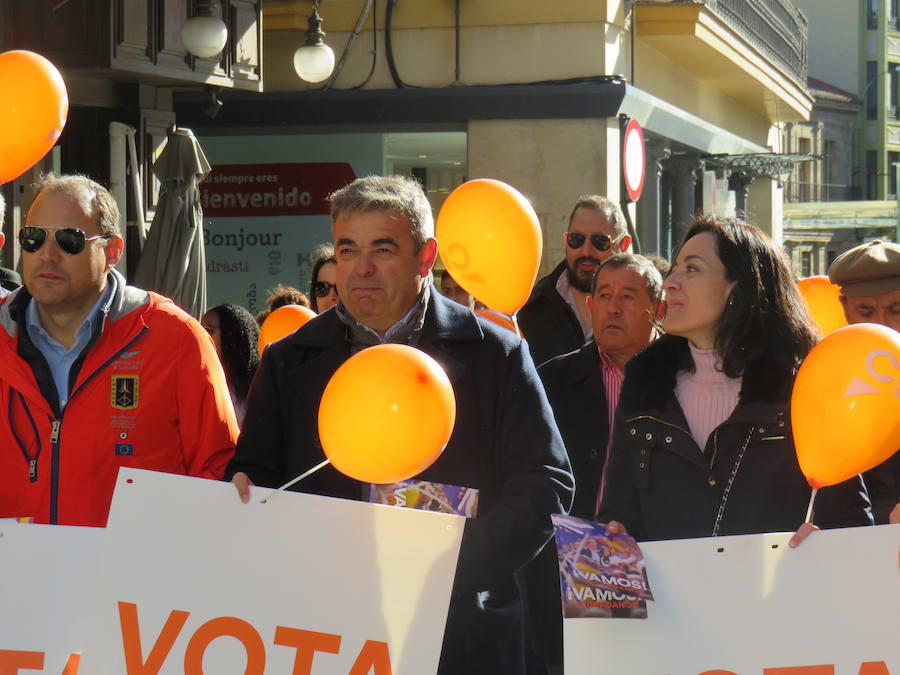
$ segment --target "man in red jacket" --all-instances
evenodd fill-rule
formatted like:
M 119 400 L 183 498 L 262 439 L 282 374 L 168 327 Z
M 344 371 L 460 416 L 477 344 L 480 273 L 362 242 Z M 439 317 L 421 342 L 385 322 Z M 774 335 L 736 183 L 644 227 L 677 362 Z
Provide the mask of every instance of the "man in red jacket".
M 82 176 L 50 177 L 42 182 L 18 237 L 22 248 L 24 286 L 0 303 L 0 413 L 5 419 L 0 425 L 0 517 L 32 517 L 36 522 L 98 526 L 105 525 L 119 467 L 124 466 L 219 479 L 233 453 L 238 431 L 224 375 L 210 339 L 198 322 L 160 295 L 130 287 L 114 268 L 125 247 L 118 230 L 119 214 L 114 199 L 104 187 Z

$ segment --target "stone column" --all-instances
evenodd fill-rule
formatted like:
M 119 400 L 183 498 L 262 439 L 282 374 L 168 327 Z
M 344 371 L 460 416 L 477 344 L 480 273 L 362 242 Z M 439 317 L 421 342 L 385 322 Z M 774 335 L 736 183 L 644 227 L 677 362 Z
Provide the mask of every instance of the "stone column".
M 689 155 L 680 155 L 671 157 L 662 162 L 664 170 L 669 174 L 671 189 L 671 224 L 673 245 L 677 246 L 682 240 L 695 214 L 696 206 L 695 192 L 699 173 L 703 168 L 704 164 L 697 156 Z
M 613 117 L 594 119 L 502 120 L 473 120 L 468 123 L 467 156 L 469 177 L 496 178 L 513 186 L 530 200 L 539 217 L 544 238 L 544 248 L 539 277 L 551 271 L 565 256 L 563 237 L 572 206 L 581 195 L 600 194 L 618 202 L 620 189 L 620 162 L 618 118 Z
M 662 199 L 661 188 L 662 169 L 661 162 L 670 156 L 670 150 L 660 142 L 648 141 L 646 145 L 647 162 L 644 188 L 637 206 L 637 214 L 636 227 L 643 249 L 642 253 L 656 253 L 660 255 L 666 255 L 665 237 L 661 217 L 661 203 Z
M 747 200 L 750 183 L 753 181 L 753 176 L 743 171 L 732 171 L 729 177 L 729 182 L 728 187 L 735 192 L 735 203 L 736 217 L 742 220 L 746 220 L 747 210 Z

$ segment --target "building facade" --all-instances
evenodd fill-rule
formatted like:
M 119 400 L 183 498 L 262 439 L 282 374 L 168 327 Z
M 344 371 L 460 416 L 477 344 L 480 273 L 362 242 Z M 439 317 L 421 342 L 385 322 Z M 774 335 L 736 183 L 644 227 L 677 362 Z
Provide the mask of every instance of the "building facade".
M 563 236 L 572 204 L 583 194 L 600 193 L 622 202 L 621 126 L 624 118 L 637 120 L 644 129 L 647 146 L 646 178 L 639 202 L 625 205 L 641 251 L 669 256 L 694 212 L 742 213 L 780 240 L 782 220 L 781 179 L 793 166 L 781 158 L 781 125 L 808 120 L 814 102 L 807 88 L 807 22 L 790 0 L 575 0 L 565 3 L 525 3 L 509 0 L 472 3 L 446 0 L 325 2 L 318 7 L 337 62 L 334 77 L 318 85 L 305 84 L 293 70 L 293 54 L 304 41 L 311 0 L 224 0 L 224 15 L 245 21 L 231 26 L 229 46 L 219 62 L 199 64 L 183 52 L 176 34 L 194 3 L 183 0 L 41 0 L 30 4 L 4 0 L 4 48 L 58 49 L 52 56 L 73 86 L 75 107 L 61 144 L 60 168 L 67 171 L 90 167 L 103 179 L 109 121 L 124 121 L 136 129 L 145 196 L 149 206 L 155 186 L 148 166 L 171 124 L 193 128 L 214 163 L 232 167 L 283 164 L 312 186 L 320 164 L 349 164 L 355 173 L 394 170 L 421 176 L 438 209 L 441 197 L 465 178 L 492 177 L 515 186 L 533 202 L 544 230 L 544 271 L 563 258 Z M 77 46 L 92 35 L 84 20 L 85 37 L 54 44 L 64 22 L 91 15 L 104 17 L 95 60 L 79 61 Z M 249 241 L 254 227 L 271 227 L 273 222 L 232 216 L 230 221 L 210 219 L 209 243 L 229 240 L 217 227 L 231 228 L 234 241 Z M 21 6 L 40 6 L 32 26 L 55 25 L 56 33 L 32 27 L 30 34 L 10 26 Z M 285 272 L 287 256 L 301 264 L 306 252 L 260 251 L 272 274 Z M 316 211 L 316 220 L 283 224 L 327 237 L 324 216 Z M 434 166 L 428 133 L 455 148 Z M 222 253 L 220 270 L 250 265 Z M 121 52 L 140 65 L 124 67 L 114 62 Z M 262 14 L 259 23 L 247 23 L 249 9 Z M 247 279 L 247 295 L 261 284 Z
M 495 0 L 488 3 L 447 2 L 440 0 L 400 3 L 390 0 L 377 13 L 365 13 L 364 3 L 323 3 L 319 9 L 339 64 L 336 76 L 324 85 L 305 85 L 292 70 L 292 53 L 302 42 L 311 2 L 263 2 L 265 94 L 231 93 L 214 121 L 202 117 L 200 97 L 189 94 L 176 97 L 176 113 L 201 135 L 339 133 L 432 131 L 465 133 L 465 157 L 448 182 L 477 177 L 499 178 L 522 191 L 533 202 L 544 229 L 544 271 L 563 257 L 563 237 L 572 203 L 582 194 L 599 193 L 621 201 L 621 117 L 636 119 L 644 128 L 648 159 L 643 197 L 628 209 L 642 251 L 669 255 L 693 213 L 702 210 L 734 215 L 736 208 L 779 239 L 782 196 L 777 178 L 786 172 L 782 162 L 771 163 L 770 154 L 780 152 L 779 124 L 808 120 L 813 101 L 806 87 L 806 21 L 788 0 L 711 0 L 689 3 L 648 0 L 583 0 L 562 5 Z
M 871 200 L 894 199 L 896 194 L 896 162 L 900 161 L 900 42 L 900 18 L 897 0 L 859 0 L 855 2 L 821 2 L 817 0 L 794 0 L 810 21 L 810 75 L 856 95 L 861 102 L 855 135 L 854 180 L 860 199 Z

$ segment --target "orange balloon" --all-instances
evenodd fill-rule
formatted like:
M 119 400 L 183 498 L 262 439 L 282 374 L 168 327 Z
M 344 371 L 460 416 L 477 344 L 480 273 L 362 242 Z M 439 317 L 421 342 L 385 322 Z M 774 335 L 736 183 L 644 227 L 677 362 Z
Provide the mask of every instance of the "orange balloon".
M 437 219 L 436 234 L 440 244 L 442 260 L 452 276 L 465 290 L 488 306 L 507 314 L 513 314 L 526 303 L 536 278 L 541 258 L 542 244 L 540 225 L 534 209 L 524 196 L 507 184 L 493 179 L 477 179 L 465 183 L 454 190 L 445 200 Z
M 840 293 L 839 287 L 831 282 L 827 276 L 814 276 L 797 281 L 797 287 L 807 304 L 808 310 L 824 337 L 847 324 L 843 309 L 839 299 Z
M 54 145 L 62 132 L 68 114 L 68 98 L 63 78 L 51 62 L 42 56 L 29 51 L 17 50 L 0 54 L 0 184 L 13 180 L 21 175 L 39 161 Z
M 480 316 L 515 333 L 517 336 L 522 337 L 522 334 L 517 324 L 512 317 L 492 309 L 483 309 L 475 311 L 476 315 Z
M 268 345 L 294 332 L 310 320 L 318 315 L 309 308 L 298 305 L 285 305 L 271 312 L 260 328 L 258 342 L 260 355 Z
M 877 324 L 856 324 L 839 329 L 821 341 L 809 354 L 799 369 L 792 394 L 791 413 L 795 446 L 801 469 L 812 487 L 819 488 L 844 481 L 883 462 L 900 449 L 900 333 Z
M 417 475 L 433 463 L 449 441 L 455 423 L 456 407 L 454 393 L 447 375 L 434 359 L 413 347 L 395 344 L 384 344 L 365 349 L 344 362 L 333 375 L 322 396 L 318 417 L 319 434 L 324 452 L 335 468 L 347 475 L 360 481 L 379 484 L 402 481 Z

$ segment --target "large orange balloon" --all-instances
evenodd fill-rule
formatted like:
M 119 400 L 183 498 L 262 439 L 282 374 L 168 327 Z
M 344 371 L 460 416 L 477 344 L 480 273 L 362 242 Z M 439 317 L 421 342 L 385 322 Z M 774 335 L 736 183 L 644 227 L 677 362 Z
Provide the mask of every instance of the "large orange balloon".
M 535 280 L 541 259 L 542 245 L 541 231 L 536 213 L 525 197 L 507 184 L 491 179 L 478 179 L 464 183 L 450 194 L 441 208 L 437 221 L 436 234 L 440 244 L 441 258 L 452 276 L 465 290 L 485 304 L 504 313 L 513 314 L 526 303 Z
M 40 160 L 56 142 L 62 132 L 68 113 L 68 99 L 65 84 L 59 72 L 49 60 L 33 52 L 19 50 L 0 53 L 0 184 L 16 179 Z
M 820 342 L 810 353 L 801 366 L 794 385 L 791 403 L 792 426 L 797 455 L 802 471 L 813 488 L 836 484 L 881 463 L 900 449 L 900 334 L 884 326 L 873 324 L 856 324 L 839 329 Z
M 482 309 L 475 311 L 476 315 L 480 316 L 516 334 L 518 337 L 523 337 L 516 321 L 508 315 L 491 309 Z
M 260 328 L 258 342 L 260 355 L 268 345 L 294 332 L 311 319 L 317 316 L 313 310 L 299 305 L 285 305 L 271 312 Z
M 450 381 L 438 363 L 421 351 L 405 345 L 385 344 L 365 349 L 344 362 L 333 375 L 323 394 L 318 415 L 319 436 L 324 452 L 335 468 L 354 479 L 370 483 L 392 483 L 413 477 L 431 465 L 441 453 L 449 440 L 455 422 L 456 404 Z
M 798 289 L 805 300 L 810 314 L 816 323 L 822 335 L 827 336 L 839 328 L 846 326 L 847 322 L 839 299 L 840 293 L 839 287 L 831 282 L 827 276 L 814 276 L 797 281 Z

